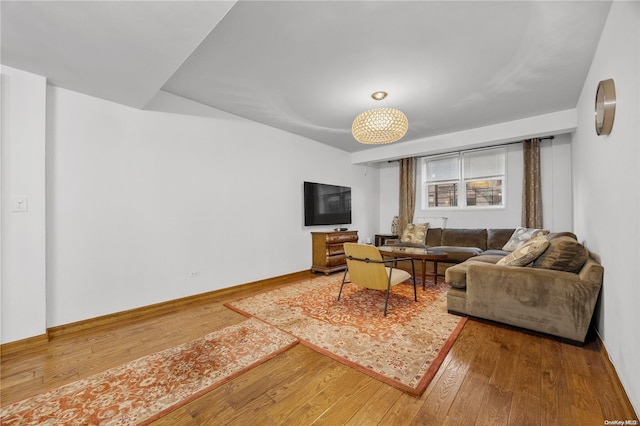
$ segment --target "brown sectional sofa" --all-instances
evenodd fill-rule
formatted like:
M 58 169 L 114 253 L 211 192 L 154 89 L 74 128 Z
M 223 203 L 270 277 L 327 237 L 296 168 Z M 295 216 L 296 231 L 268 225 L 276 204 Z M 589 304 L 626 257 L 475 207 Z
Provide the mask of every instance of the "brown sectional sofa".
M 515 229 L 445 229 L 435 228 L 428 230 L 424 247 L 449 252 L 448 262 L 439 262 L 438 273 L 445 273 L 445 282 L 451 286 L 447 295 L 447 307 L 450 312 L 482 318 L 560 337 L 576 343 L 584 343 L 601 288 L 604 270 L 577 241 L 573 233 L 555 233 L 546 236 L 549 246 L 536 260 L 525 266 L 509 266 L 496 264 L 510 253 L 502 250 Z M 420 244 L 403 244 L 415 246 Z
M 515 229 L 475 229 L 453 228 L 428 228 L 424 244 L 408 243 L 403 243 L 398 240 L 387 240 L 386 244 L 413 247 L 423 247 L 448 252 L 448 261 L 438 262 L 438 275 L 444 275 L 446 269 L 473 257 L 483 254 L 498 255 L 503 256 L 508 253 L 501 250 L 510 238 Z M 410 271 L 410 263 L 398 265 L 402 268 L 406 266 Z M 432 265 L 427 263 L 428 272 L 433 272 Z M 416 269 L 416 275 L 420 272 Z M 416 263 L 418 269 L 420 264 Z
M 602 284 L 604 270 L 574 238 L 565 234 L 548 235 L 549 246 L 537 259 L 527 266 L 510 266 L 495 264 L 504 256 L 494 255 L 483 255 L 472 258 L 447 270 L 444 280 L 451 286 L 447 295 L 447 307 L 450 312 L 474 316 L 560 337 L 576 343 L 584 343 Z

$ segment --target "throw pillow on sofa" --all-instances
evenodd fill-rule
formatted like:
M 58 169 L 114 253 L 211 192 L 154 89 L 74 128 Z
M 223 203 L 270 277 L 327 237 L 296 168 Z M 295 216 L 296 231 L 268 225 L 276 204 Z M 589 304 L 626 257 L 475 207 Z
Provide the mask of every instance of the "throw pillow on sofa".
M 560 236 L 550 240 L 548 249 L 533 262 L 533 267 L 538 268 L 557 270 L 575 273 L 579 272 L 587 260 L 588 256 L 588 251 L 584 246 L 574 239 L 568 236 Z
M 496 265 L 517 266 L 525 266 L 537 259 L 542 254 L 546 251 L 550 244 L 545 236 L 541 236 L 532 239 L 503 258 L 498 261 Z
M 518 227 L 513 233 L 511 237 L 507 243 L 503 246 L 502 250 L 505 251 L 512 252 L 523 245 L 530 240 L 536 237 L 547 235 L 551 231 L 541 229 Z
M 403 243 L 421 244 L 425 244 L 427 231 L 428 223 L 418 224 L 414 224 L 412 223 L 407 225 L 403 231 L 400 241 Z

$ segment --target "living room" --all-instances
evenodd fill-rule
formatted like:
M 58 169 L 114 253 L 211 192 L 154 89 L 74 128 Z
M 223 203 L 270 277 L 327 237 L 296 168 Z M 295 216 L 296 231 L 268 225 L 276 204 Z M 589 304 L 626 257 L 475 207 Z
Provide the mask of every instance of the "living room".
M 637 190 L 640 130 L 639 38 L 640 10 L 635 2 L 612 2 L 587 76 L 580 76 L 582 88 L 576 105 L 560 111 L 352 153 L 160 90 L 142 109 L 50 84 L 48 77 L 2 62 L 2 344 L 42 339 L 50 328 L 310 269 L 310 229 L 302 224 L 302 182 L 308 181 L 347 185 L 353 189 L 351 229 L 357 230 L 362 240 L 390 231 L 392 217 L 397 214 L 397 164 L 389 160 L 493 144 L 519 136 L 523 138 L 539 131 L 556 139 L 542 143 L 544 224 L 553 231 L 573 231 L 604 267 L 605 273 L 600 301 L 595 325 L 636 413 L 640 405 L 640 370 L 636 361 L 640 346 L 637 279 L 640 256 L 640 194 Z M 508 194 L 508 208 L 496 213 L 478 215 L 466 212 L 415 211 L 418 218 L 447 217 L 446 227 L 461 228 L 519 227 L 520 209 L 519 191 L 516 185 Z M 618 103 L 613 130 L 609 136 L 596 136 L 593 123 L 593 103 L 598 81 L 614 78 Z M 516 184 L 522 174 L 515 160 L 509 162 L 509 184 Z M 16 196 L 28 196 L 28 213 L 14 211 L 13 202 Z M 509 155 L 518 158 L 519 147 L 509 147 Z

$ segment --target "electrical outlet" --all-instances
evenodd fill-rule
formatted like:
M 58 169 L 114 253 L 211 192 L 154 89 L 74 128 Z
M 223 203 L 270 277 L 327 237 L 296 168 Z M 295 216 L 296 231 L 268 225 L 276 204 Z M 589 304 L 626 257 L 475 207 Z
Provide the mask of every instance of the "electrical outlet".
M 11 211 L 14 212 L 28 212 L 28 200 L 27 196 L 21 195 L 17 196 L 12 196 L 11 199 Z
M 189 276 L 191 277 L 189 278 L 193 278 L 200 277 L 200 272 L 198 271 L 192 271 Z

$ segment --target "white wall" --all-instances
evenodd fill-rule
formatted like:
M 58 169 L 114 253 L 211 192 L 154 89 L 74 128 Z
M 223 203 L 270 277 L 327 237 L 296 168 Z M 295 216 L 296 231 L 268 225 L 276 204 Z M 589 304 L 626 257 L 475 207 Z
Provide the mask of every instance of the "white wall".
M 374 234 L 378 223 L 378 199 L 379 174 L 376 168 L 352 165 L 348 153 L 161 92 L 144 111 L 47 85 L 46 78 L 3 67 L 2 120 L 2 192 L 2 344 L 38 335 L 50 327 L 249 282 L 311 268 L 311 230 L 327 230 L 332 227 L 304 227 L 302 182 L 306 180 L 352 186 L 353 224 L 349 227 L 359 231 L 363 241 Z M 29 213 L 10 213 L 7 200 L 12 193 L 29 196 Z
M 331 227 L 304 228 L 303 223 L 302 184 L 304 180 L 351 186 L 353 190 L 353 226 L 363 238 L 373 234 L 377 221 L 378 170 L 352 165 L 347 153 L 297 136 L 195 104 L 167 93 L 161 93 L 149 106 L 156 111 L 142 111 L 55 87 L 49 87 L 48 94 L 48 230 L 48 325 L 53 326 L 307 269 L 311 267 L 311 230 L 323 230 Z M 160 111 L 199 110 L 200 117 Z M 192 272 L 198 272 L 200 277 L 190 278 Z
M 637 412 L 640 412 L 640 364 L 637 357 L 640 352 L 640 333 L 637 328 L 640 323 L 640 288 L 638 284 L 640 275 L 640 192 L 639 188 L 640 138 L 640 2 L 613 2 L 602 36 L 578 103 L 578 126 L 572 140 L 574 211 L 575 229 L 586 245 L 599 259 L 604 267 L 605 272 L 597 323 L 599 333 L 623 384 Z M 611 134 L 607 136 L 597 136 L 594 129 L 594 100 L 598 81 L 614 78 L 617 97 L 616 115 Z
M 1 72 L 2 111 L 1 116 L 2 176 L 1 241 L 2 245 L 1 290 L 1 311 L 0 342 L 4 343 L 22 338 L 45 334 L 46 280 L 45 245 L 45 105 L 46 83 L 45 78 L 2 65 Z M 15 212 L 12 203 L 22 196 L 26 197 L 28 212 Z
M 521 226 L 522 184 L 522 147 L 519 143 L 507 146 L 507 178 L 506 207 L 498 209 L 422 209 L 422 198 L 420 192 L 417 196 L 414 222 L 429 222 L 431 227 L 441 227 L 441 223 L 430 218 L 446 217 L 446 228 L 513 228 Z M 557 231 L 572 230 L 571 201 L 571 153 L 569 135 L 557 135 L 553 141 L 545 140 L 541 145 L 541 163 L 543 206 L 543 223 L 545 227 Z M 380 230 L 385 233 L 390 231 L 390 226 L 393 216 L 398 215 L 398 182 L 399 166 L 397 162 L 379 164 L 380 174 Z M 421 188 L 421 170 L 418 166 L 417 177 L 417 190 Z

